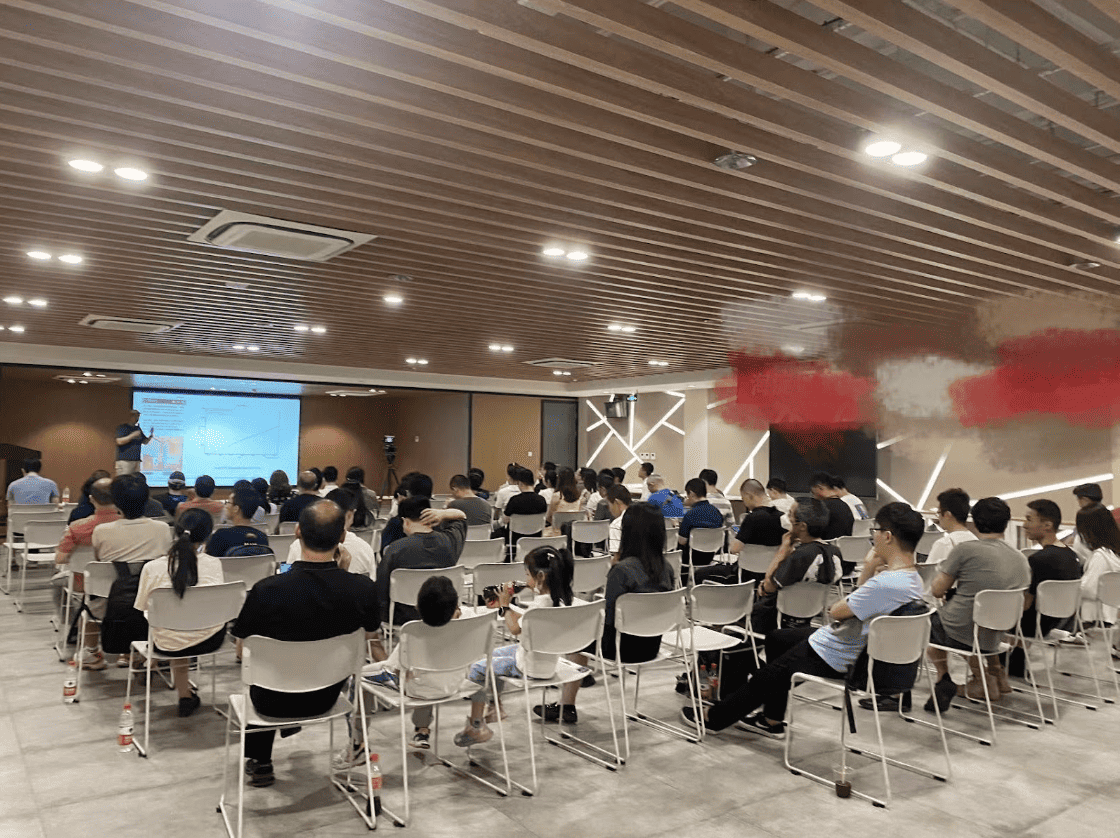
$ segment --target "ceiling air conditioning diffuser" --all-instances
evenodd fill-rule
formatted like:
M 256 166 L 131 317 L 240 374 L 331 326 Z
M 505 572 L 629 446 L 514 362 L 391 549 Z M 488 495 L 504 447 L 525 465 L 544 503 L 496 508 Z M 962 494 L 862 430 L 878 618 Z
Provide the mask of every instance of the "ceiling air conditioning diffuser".
M 238 212 L 223 210 L 206 224 L 188 237 L 188 241 L 234 250 L 305 261 L 324 261 L 354 248 L 375 238 L 374 234 L 365 234 L 312 225 Z
M 177 322 L 161 321 L 137 318 L 130 318 L 111 316 L 101 316 L 91 314 L 79 321 L 79 325 L 86 326 L 97 329 L 147 334 L 161 334 L 172 330 L 183 324 Z

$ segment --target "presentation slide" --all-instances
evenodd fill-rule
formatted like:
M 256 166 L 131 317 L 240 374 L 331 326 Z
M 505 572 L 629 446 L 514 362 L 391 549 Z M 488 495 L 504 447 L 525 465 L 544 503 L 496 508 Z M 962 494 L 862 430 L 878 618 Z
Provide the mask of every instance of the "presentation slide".
M 300 405 L 299 398 L 281 398 L 133 390 L 133 407 L 141 413 L 140 423 L 146 435 L 154 426 L 154 437 L 142 450 L 142 470 L 152 486 L 164 486 L 172 471 L 184 472 L 189 486 L 198 475 L 209 474 L 219 486 L 230 486 L 239 479 L 268 478 L 275 469 L 284 469 L 293 482 L 297 473 Z

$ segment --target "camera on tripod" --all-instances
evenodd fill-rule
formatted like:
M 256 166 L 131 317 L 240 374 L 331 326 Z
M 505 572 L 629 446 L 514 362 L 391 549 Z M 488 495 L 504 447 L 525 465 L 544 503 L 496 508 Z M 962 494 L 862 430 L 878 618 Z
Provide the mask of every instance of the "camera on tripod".
M 390 466 L 394 463 L 397 452 L 397 448 L 394 435 L 385 435 L 383 438 L 383 447 L 386 459 Z

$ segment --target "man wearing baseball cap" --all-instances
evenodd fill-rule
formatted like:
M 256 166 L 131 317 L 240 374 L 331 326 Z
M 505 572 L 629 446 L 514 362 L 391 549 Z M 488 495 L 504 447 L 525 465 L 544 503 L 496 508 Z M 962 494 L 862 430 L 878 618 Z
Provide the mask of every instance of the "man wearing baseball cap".
M 174 516 L 178 505 L 188 500 L 188 496 L 185 492 L 186 483 L 184 474 L 180 471 L 176 471 L 171 473 L 168 479 L 168 492 L 158 498 L 169 515 Z

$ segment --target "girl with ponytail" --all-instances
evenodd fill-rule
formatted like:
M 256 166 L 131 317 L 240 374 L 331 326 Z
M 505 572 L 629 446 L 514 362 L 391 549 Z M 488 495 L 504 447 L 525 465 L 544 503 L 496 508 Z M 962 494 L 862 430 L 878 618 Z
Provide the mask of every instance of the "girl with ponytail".
M 220 559 L 203 553 L 201 548 L 213 530 L 213 517 L 203 509 L 197 508 L 185 511 L 175 524 L 173 543 L 167 556 L 146 563 L 141 573 L 135 607 L 142 611 L 146 609 L 152 592 L 162 588 L 172 588 L 181 599 L 190 586 L 223 584 L 224 580 Z M 191 688 L 188 675 L 189 657 L 212 653 L 220 647 L 226 630 L 224 625 L 189 631 L 153 629 L 155 652 L 176 658 L 171 662 L 173 682 L 179 696 L 179 717 L 190 716 L 202 703 Z
M 574 569 L 574 559 L 568 549 L 545 546 L 529 551 L 524 560 L 527 586 L 535 595 L 525 606 L 523 611 L 539 608 L 571 605 L 573 600 L 572 584 Z M 525 652 L 519 643 L 493 649 L 492 665 L 495 676 L 523 677 L 547 679 L 555 676 L 559 655 Z M 454 739 L 456 745 L 463 747 L 488 741 L 493 735 L 486 722 L 496 721 L 498 713 L 505 714 L 500 705 L 496 708 L 487 708 L 487 693 L 481 688 L 472 698 L 471 711 L 465 728 Z M 497 606 L 508 631 L 515 636 L 521 634 L 521 612 L 509 608 L 515 592 L 514 585 L 510 583 L 499 590 L 497 599 L 490 604 Z M 468 676 L 470 680 L 481 685 L 486 681 L 486 662 L 484 658 L 472 665 Z

